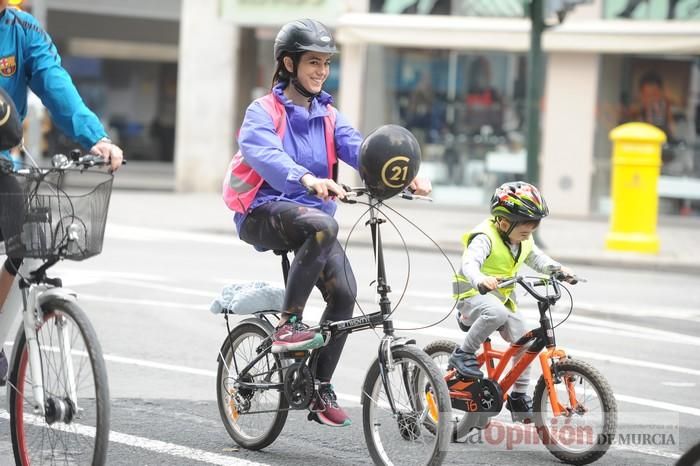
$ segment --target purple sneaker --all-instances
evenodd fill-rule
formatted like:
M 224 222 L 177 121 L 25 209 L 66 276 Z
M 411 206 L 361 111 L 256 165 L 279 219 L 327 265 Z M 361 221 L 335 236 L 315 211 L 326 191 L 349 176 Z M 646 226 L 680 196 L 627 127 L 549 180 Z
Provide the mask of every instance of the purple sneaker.
M 330 383 L 322 383 L 316 397 L 310 406 L 311 413 L 309 415 L 309 420 L 315 420 L 320 423 L 328 426 L 337 427 L 345 427 L 351 425 L 351 421 L 345 410 L 338 405 L 336 395 Z
M 293 351 L 300 351 L 314 349 L 323 346 L 324 341 L 323 337 L 320 333 L 310 330 L 308 326 L 297 320 L 295 316 L 292 316 L 289 321 L 277 329 L 272 336 L 272 345 L 271 349 L 272 353 L 279 353 Z

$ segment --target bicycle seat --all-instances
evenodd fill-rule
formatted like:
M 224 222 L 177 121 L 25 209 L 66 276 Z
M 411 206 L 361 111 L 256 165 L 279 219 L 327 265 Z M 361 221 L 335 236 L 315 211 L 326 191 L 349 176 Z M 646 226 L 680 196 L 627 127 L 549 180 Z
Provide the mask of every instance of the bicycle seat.
M 277 250 L 273 250 L 274 254 L 280 256 L 293 252 L 292 250 L 279 250 L 275 249 Z

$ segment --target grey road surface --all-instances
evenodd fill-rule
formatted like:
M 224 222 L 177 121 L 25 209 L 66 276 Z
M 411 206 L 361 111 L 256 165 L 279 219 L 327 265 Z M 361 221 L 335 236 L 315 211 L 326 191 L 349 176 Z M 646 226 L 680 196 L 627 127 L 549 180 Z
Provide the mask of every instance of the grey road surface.
M 264 464 L 356 465 L 370 463 L 363 436 L 359 397 L 366 370 L 376 354 L 379 335 L 371 331 L 351 335 L 334 380 L 341 404 L 350 411 L 354 423 L 347 429 L 332 429 L 308 422 L 303 412 L 293 412 L 276 442 L 260 453 L 238 449 L 224 429 L 217 410 L 215 380 L 217 352 L 226 334 L 223 317 L 209 313 L 209 304 L 225 284 L 248 280 L 282 281 L 278 258 L 269 253 L 258 253 L 232 236 L 183 232 L 121 224 L 110 224 L 103 255 L 82 263 L 65 262 L 54 268 L 66 286 L 76 290 L 100 338 L 107 362 L 112 402 L 111 438 L 108 465 L 173 465 L 238 464 L 242 460 Z M 673 464 L 681 452 L 700 439 L 700 357 L 700 300 L 697 276 L 582 267 L 576 271 L 590 281 L 572 288 L 575 306 L 573 315 L 557 331 L 559 347 L 597 367 L 613 386 L 625 430 L 633 433 L 635 424 L 653 424 L 666 419 L 668 439 L 615 446 L 598 464 Z M 460 257 L 445 258 L 436 253 L 411 253 L 394 250 L 386 252 L 393 301 L 397 303 L 408 280 L 408 286 L 394 317 L 399 334 L 415 338 L 421 346 L 439 338 L 462 341 L 453 314 L 434 326 L 420 329 L 444 318 L 452 309 L 450 259 L 455 265 Z M 557 464 L 557 460 L 541 446 L 497 441 L 450 446 L 447 464 Z M 372 252 L 356 246 L 348 249 L 360 288 L 359 303 L 366 312 L 374 309 Z M 0 397 L 0 464 L 12 464 L 5 394 Z M 319 294 L 314 291 L 306 311 L 309 321 L 319 318 L 323 305 Z M 522 310 L 536 326 L 536 316 L 532 302 L 524 299 Z M 568 309 L 567 297 L 553 316 L 561 321 Z M 507 423 L 509 418 L 503 412 L 497 420 Z

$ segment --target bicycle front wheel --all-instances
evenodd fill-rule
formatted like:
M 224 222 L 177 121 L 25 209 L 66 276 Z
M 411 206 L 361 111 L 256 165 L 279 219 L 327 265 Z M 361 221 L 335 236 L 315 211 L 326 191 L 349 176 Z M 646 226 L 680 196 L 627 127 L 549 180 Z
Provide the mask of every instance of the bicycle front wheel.
M 617 420 L 617 405 L 612 390 L 608 383 L 598 371 L 587 363 L 571 359 L 564 359 L 556 364 L 556 370 L 563 383 L 554 384 L 561 413 L 558 417 L 553 413 L 552 402 L 543 377 L 539 378 L 534 394 L 535 421 L 538 434 L 549 451 L 557 458 L 570 464 L 582 465 L 596 461 L 605 454 L 615 436 Z
M 371 366 L 366 377 L 361 398 L 363 409 L 363 423 L 365 439 L 373 461 L 379 465 L 436 465 L 441 464 L 447 452 L 452 430 L 450 415 L 451 410 L 448 390 L 439 370 L 431 358 L 414 345 L 392 348 L 393 368 L 382 368 L 377 359 Z M 381 370 L 385 370 L 386 380 L 381 375 Z M 392 411 L 389 395 L 394 405 Z
M 74 302 L 55 297 L 42 306 L 43 318 L 36 332 L 43 382 L 44 412 L 36 412 L 35 406 L 39 406 L 34 396 L 27 341 L 24 331 L 20 330 L 15 345 L 15 353 L 9 378 L 10 388 L 9 400 L 11 435 L 16 465 L 44 464 L 101 465 L 106 461 L 109 432 L 109 396 L 107 375 L 101 348 L 95 332 L 84 312 Z
M 266 330 L 261 327 L 264 323 L 242 322 L 233 329 L 222 346 L 217 373 L 217 401 L 221 418 L 231 438 L 240 446 L 254 450 L 262 449 L 272 443 L 278 436 L 285 424 L 288 412 L 288 402 L 281 390 L 275 389 L 239 387 L 237 381 L 261 385 L 282 383 L 281 359 L 267 348 L 263 348 L 263 343 L 272 332 L 271 328 Z M 258 356 L 260 352 L 266 353 L 246 373 L 238 373 Z

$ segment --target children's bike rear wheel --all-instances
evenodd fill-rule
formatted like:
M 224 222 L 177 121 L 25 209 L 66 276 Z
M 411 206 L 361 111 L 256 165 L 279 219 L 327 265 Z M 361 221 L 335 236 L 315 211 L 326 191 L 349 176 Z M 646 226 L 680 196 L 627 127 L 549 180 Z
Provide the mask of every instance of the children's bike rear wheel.
M 379 465 L 415 465 L 440 464 L 444 458 L 451 438 L 452 426 L 450 416 L 450 403 L 448 391 L 440 372 L 428 355 L 415 346 L 407 345 L 392 349 L 393 369 L 387 371 L 387 382 L 386 387 L 380 373 L 382 369 L 378 360 L 373 363 L 366 376 L 361 399 L 363 407 L 363 423 L 365 439 L 373 461 Z M 391 393 L 396 409 L 396 415 L 392 412 L 387 395 L 387 390 Z
M 549 451 L 557 458 L 570 464 L 582 465 L 596 461 L 605 454 L 616 433 L 617 421 L 617 406 L 611 387 L 601 374 L 587 363 L 571 359 L 563 359 L 555 365 L 562 382 L 554 385 L 563 414 L 559 416 L 554 416 L 550 397 L 543 376 L 539 378 L 534 394 L 533 406 L 538 434 Z
M 32 387 L 34 383 L 30 369 L 27 338 L 22 328 L 18 334 L 9 380 L 10 423 L 15 463 L 19 465 L 54 463 L 103 465 L 106 460 L 109 432 L 109 396 L 107 375 L 100 345 L 94 330 L 84 312 L 73 302 L 56 297 L 42 305 L 43 321 L 35 333 L 39 347 L 44 390 L 45 413 L 34 413 L 35 402 Z M 70 393 L 68 380 L 70 375 L 75 389 L 74 396 Z M 69 358 L 62 357 L 67 353 Z
M 281 366 L 280 358 L 261 345 L 273 331 L 262 321 L 244 321 L 235 327 L 225 341 L 222 347 L 217 374 L 217 402 L 222 420 L 229 434 L 237 444 L 247 449 L 258 450 L 270 445 L 278 436 L 285 424 L 288 412 L 288 403 L 282 391 L 277 389 L 254 389 L 234 386 L 237 380 L 251 383 L 278 384 L 282 383 Z M 249 371 L 241 375 L 236 372 L 236 367 L 242 371 L 261 351 L 267 352 Z

